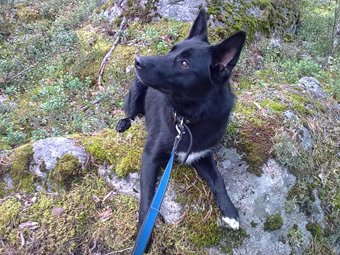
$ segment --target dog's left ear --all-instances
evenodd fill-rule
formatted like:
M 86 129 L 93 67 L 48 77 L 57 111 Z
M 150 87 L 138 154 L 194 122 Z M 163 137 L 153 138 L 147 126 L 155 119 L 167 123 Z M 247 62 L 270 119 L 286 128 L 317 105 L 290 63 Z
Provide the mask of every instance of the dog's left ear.
M 194 23 L 190 31 L 189 35 L 187 39 L 192 39 L 190 38 L 196 37 L 204 41 L 208 42 L 207 29 L 207 16 L 206 12 L 204 8 L 202 8 L 199 13 L 199 14 L 194 22 Z
M 218 71 L 220 73 L 226 73 L 228 76 L 237 63 L 241 52 L 245 43 L 246 35 L 245 31 L 239 31 L 231 36 L 220 43 L 216 45 L 212 46 L 213 60 L 213 69 Z

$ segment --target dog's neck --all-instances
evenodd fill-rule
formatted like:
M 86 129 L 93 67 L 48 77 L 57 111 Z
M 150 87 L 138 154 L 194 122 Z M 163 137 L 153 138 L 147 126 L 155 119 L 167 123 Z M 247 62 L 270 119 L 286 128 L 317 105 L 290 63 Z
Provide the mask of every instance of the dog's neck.
M 229 99 L 227 94 L 224 89 L 223 91 L 216 92 L 201 98 L 196 99 L 167 96 L 168 102 L 173 112 L 182 117 L 186 120 L 192 123 L 197 121 L 204 120 L 209 120 L 213 116 L 217 117 L 222 115 L 226 113 L 226 112 L 229 107 L 216 108 L 216 103 L 223 102 L 219 105 L 228 105 L 233 106 L 233 94 Z

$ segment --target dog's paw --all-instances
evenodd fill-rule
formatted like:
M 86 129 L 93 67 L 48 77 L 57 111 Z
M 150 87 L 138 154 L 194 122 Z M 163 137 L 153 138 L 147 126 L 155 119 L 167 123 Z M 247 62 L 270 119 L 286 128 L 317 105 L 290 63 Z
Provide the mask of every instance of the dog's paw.
M 130 118 L 126 118 L 124 119 L 120 119 L 117 124 L 116 127 L 116 131 L 120 133 L 124 132 L 125 131 L 130 128 L 131 124 L 131 122 Z
M 238 230 L 240 226 L 238 219 L 231 218 L 227 217 L 222 217 L 222 220 L 230 229 L 234 230 Z

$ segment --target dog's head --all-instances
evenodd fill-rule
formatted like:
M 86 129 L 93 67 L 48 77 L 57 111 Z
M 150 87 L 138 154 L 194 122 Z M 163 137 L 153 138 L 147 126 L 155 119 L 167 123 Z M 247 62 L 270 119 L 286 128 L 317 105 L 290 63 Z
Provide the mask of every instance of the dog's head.
M 206 96 L 208 92 L 225 84 L 229 78 L 234 67 L 239 59 L 240 53 L 245 43 L 246 33 L 242 31 L 238 32 L 216 45 L 210 45 L 208 41 L 207 32 L 207 16 L 205 10 L 202 8 L 190 31 L 188 38 L 181 42 L 174 45 L 169 53 L 163 56 L 140 56 L 135 58 L 135 65 L 138 79 L 145 85 L 151 87 L 174 97 L 192 98 Z

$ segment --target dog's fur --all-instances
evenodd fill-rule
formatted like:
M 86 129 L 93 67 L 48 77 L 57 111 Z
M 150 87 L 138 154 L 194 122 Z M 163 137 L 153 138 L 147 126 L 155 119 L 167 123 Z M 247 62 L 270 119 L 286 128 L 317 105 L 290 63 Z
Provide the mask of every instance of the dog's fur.
M 187 39 L 175 45 L 166 56 L 157 56 L 137 57 L 135 61 L 136 77 L 126 98 L 125 103 L 126 118 L 119 121 L 116 128 L 117 132 L 123 132 L 130 127 L 130 121 L 140 115 L 145 115 L 147 129 L 148 133 L 142 157 L 139 218 L 138 229 L 141 227 L 154 194 L 157 177 L 160 169 L 165 167 L 171 151 L 175 137 L 177 134 L 173 117 L 174 111 L 186 120 L 193 136 L 192 151 L 187 161 L 209 185 L 216 199 L 217 203 L 228 226 L 235 230 L 239 228 L 238 214 L 228 195 L 222 177 L 216 168 L 211 150 L 220 142 L 225 133 L 229 115 L 233 106 L 234 98 L 230 88 L 229 79 L 232 71 L 238 60 L 245 41 L 245 32 L 241 31 L 231 36 L 217 45 L 210 45 L 207 36 L 207 22 L 206 11 L 202 9 L 195 21 Z M 189 136 L 184 134 L 177 151 L 177 160 L 182 161 L 189 145 Z

